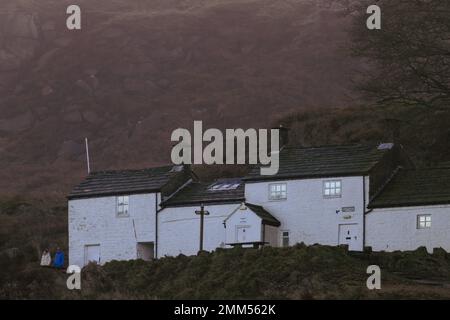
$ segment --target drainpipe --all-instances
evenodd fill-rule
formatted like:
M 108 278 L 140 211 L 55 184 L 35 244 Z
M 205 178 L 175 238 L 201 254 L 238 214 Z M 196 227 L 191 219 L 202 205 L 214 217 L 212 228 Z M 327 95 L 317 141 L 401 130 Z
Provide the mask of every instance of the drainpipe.
M 158 258 L 158 211 L 159 213 L 158 204 L 158 193 L 155 193 L 155 244 L 154 248 L 155 254 L 155 258 Z
M 366 186 L 365 182 L 366 180 L 364 175 L 363 177 L 363 252 L 366 245 L 366 214 L 370 213 L 372 210 L 373 209 L 366 210 Z
M 365 244 L 365 237 L 366 229 L 365 223 L 366 205 L 366 190 L 365 181 L 365 177 L 363 174 L 363 181 L 362 179 L 363 185 L 363 250 L 364 252 Z

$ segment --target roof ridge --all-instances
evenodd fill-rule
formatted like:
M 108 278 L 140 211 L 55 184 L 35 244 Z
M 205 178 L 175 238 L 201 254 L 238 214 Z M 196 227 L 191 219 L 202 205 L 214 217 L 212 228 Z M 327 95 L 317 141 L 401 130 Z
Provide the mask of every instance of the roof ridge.
M 225 180 L 233 180 L 242 179 L 243 177 L 241 176 L 239 177 L 230 177 L 218 178 L 214 181 Z
M 443 166 L 424 167 L 414 168 L 405 168 L 404 171 L 419 171 L 432 170 L 436 170 L 449 169 L 450 171 L 450 163 L 449 165 Z
M 398 174 L 403 168 L 404 167 L 398 166 L 397 166 L 386 180 L 380 187 L 379 189 L 375 191 L 374 195 L 369 199 L 369 203 L 375 200 L 383 191 Z
M 312 146 L 292 145 L 288 145 L 287 144 L 286 149 L 317 149 L 322 148 L 341 147 L 350 147 L 355 146 L 374 147 L 380 144 L 381 143 L 349 143 L 347 144 L 334 144 L 316 145 Z
M 263 208 L 263 206 L 254 204 L 248 202 L 244 202 L 246 206 L 251 206 Z
M 100 174 L 111 173 L 130 172 L 139 172 L 157 169 L 169 168 L 170 167 L 176 166 L 177 165 L 172 165 L 168 164 L 168 165 L 157 166 L 144 168 L 136 169 L 118 169 L 104 170 L 92 171 L 91 170 L 90 175 Z
M 92 172 L 78 184 L 72 188 L 72 190 L 67 197 L 69 200 L 77 198 L 125 194 L 150 193 L 158 191 L 176 176 L 179 175 L 184 175 L 184 173 L 178 170 L 172 170 L 173 166 L 166 165 L 142 169 L 112 170 Z

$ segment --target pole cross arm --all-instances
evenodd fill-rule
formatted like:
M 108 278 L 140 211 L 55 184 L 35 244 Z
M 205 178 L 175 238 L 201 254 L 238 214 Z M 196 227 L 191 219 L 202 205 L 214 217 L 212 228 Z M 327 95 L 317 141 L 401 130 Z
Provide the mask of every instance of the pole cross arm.
M 209 212 L 205 210 L 203 204 L 202 204 L 200 208 L 200 210 L 195 210 L 195 214 L 200 215 L 200 237 L 199 252 L 203 251 L 203 245 L 204 221 L 204 217 L 205 215 L 209 215 Z

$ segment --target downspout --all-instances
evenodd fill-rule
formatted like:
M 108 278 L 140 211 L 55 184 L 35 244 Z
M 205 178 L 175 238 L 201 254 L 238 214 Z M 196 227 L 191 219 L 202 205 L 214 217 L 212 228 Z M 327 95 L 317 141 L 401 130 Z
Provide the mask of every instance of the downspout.
M 366 188 L 365 181 L 365 177 L 363 174 L 363 252 L 365 248 L 366 236 L 366 221 L 365 217 L 366 213 Z
M 372 210 L 373 209 L 366 210 L 366 191 L 365 176 L 363 176 L 363 251 L 366 246 L 366 214 L 370 213 Z
M 155 257 L 157 260 L 158 256 L 158 215 L 159 211 L 158 206 L 158 193 L 155 193 Z

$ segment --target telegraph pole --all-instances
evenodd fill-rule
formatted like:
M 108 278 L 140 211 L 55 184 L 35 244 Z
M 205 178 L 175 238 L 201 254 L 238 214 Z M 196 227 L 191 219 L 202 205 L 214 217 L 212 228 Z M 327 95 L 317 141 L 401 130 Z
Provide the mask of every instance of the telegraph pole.
M 203 251 L 203 243 L 204 225 L 204 215 L 209 215 L 209 212 L 205 210 L 204 211 L 204 206 L 205 205 L 201 204 L 200 210 L 196 210 L 195 213 L 198 215 L 200 215 L 200 247 L 199 252 Z

